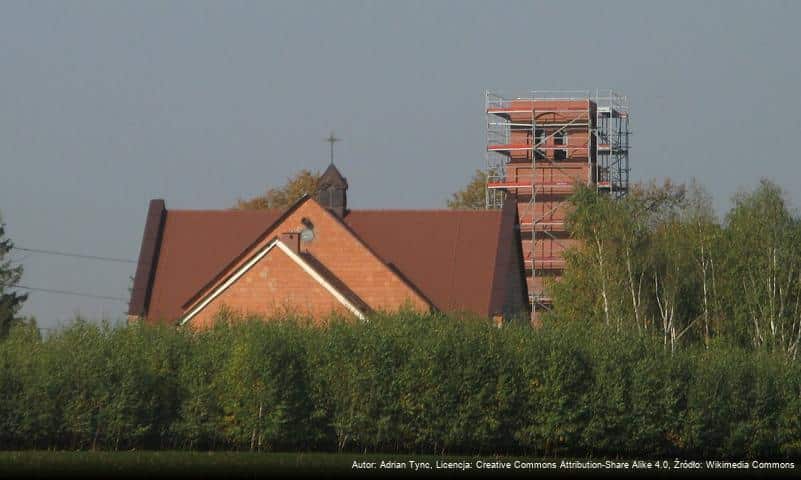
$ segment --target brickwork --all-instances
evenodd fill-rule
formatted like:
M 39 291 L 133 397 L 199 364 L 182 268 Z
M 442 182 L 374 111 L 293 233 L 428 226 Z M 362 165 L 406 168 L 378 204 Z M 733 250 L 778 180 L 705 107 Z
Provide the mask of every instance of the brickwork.
M 275 230 L 281 232 L 302 229 L 302 218 L 308 218 L 314 226 L 315 238 L 310 242 L 301 242 L 301 250 L 310 253 L 343 282 L 363 301 L 375 310 L 395 310 L 407 303 L 417 310 L 427 310 L 431 307 L 426 301 L 355 237 L 353 233 L 336 218 L 313 201 L 306 201 Z
M 396 310 L 405 305 L 421 311 L 430 310 L 430 305 L 353 235 L 351 231 L 329 212 L 313 201 L 306 200 L 293 211 L 241 259 L 222 277 L 185 311 L 189 311 L 208 294 L 224 283 L 231 274 L 237 271 L 276 237 L 287 232 L 299 232 L 307 225 L 313 225 L 314 239 L 300 242 L 300 250 L 313 256 L 373 310 Z M 274 249 L 248 272 L 205 308 L 192 322 L 206 326 L 223 304 L 239 311 L 253 313 L 268 313 L 287 308 L 322 318 L 332 311 L 346 311 L 337 300 L 283 252 L 279 253 Z
M 349 311 L 326 289 L 278 247 L 273 247 L 270 252 L 194 317 L 189 324 L 195 328 L 205 328 L 210 326 L 215 316 L 223 306 L 237 313 L 269 316 L 287 311 L 322 319 L 333 313 L 349 315 Z

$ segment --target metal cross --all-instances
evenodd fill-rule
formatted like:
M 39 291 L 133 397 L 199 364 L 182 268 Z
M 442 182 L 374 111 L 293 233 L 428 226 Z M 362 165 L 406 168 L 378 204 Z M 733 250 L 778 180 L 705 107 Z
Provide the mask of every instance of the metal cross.
M 334 143 L 342 140 L 342 139 L 335 137 L 334 133 L 332 130 L 329 136 L 329 137 L 325 139 L 325 141 L 330 143 L 330 160 L 331 164 L 333 164 L 334 154 Z

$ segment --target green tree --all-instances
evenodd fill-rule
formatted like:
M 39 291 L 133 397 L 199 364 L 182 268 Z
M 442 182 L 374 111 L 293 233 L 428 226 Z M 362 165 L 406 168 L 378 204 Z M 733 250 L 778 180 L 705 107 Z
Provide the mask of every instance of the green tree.
M 219 373 L 220 403 L 223 413 L 222 431 L 233 446 L 252 450 L 268 450 L 292 448 L 304 444 L 309 436 L 309 420 L 312 408 L 307 391 L 308 385 L 308 372 L 305 365 L 304 330 L 290 319 L 265 322 L 257 318 L 244 317 L 236 319 L 236 325 L 231 329 L 234 334 L 227 353 L 227 358 Z
M 673 218 L 659 225 L 651 235 L 652 241 L 648 260 L 650 264 L 646 267 L 651 271 L 650 279 L 653 283 L 653 297 L 656 308 L 656 313 L 665 345 L 670 345 L 671 351 L 675 350 L 677 342 L 694 326 L 697 319 L 697 309 L 700 302 L 698 296 L 699 288 L 692 255 L 693 248 L 691 226 L 677 218 Z
M 695 270 L 693 274 L 698 276 L 697 281 L 700 288 L 700 318 L 696 323 L 705 347 L 709 348 L 712 336 L 720 331 L 722 319 L 717 284 L 717 274 L 721 259 L 721 250 L 722 228 L 713 210 L 711 195 L 699 184 L 693 180 L 688 187 L 683 219 L 687 226 L 686 233 L 690 243 Z
M 11 326 L 17 319 L 16 315 L 23 303 L 27 298 L 27 294 L 19 294 L 10 290 L 12 286 L 18 283 L 22 277 L 23 271 L 22 265 L 14 265 L 8 257 L 9 252 L 13 249 L 13 244 L 10 239 L 5 238 L 5 225 L 0 218 L 0 337 L 5 337 L 8 333 Z
M 452 195 L 451 199 L 447 200 L 447 206 L 449 209 L 462 210 L 481 210 L 486 208 L 486 195 L 487 175 L 485 171 L 477 169 L 470 181 L 465 187 Z
M 580 188 L 571 198 L 573 206 L 567 219 L 572 236 L 582 242 L 565 254 L 568 266 L 562 279 L 551 286 L 554 303 L 551 319 L 592 321 L 619 328 L 633 322 L 639 331 L 658 335 L 672 353 L 680 343 L 702 342 L 709 349 L 715 336 L 721 336 L 740 344 L 782 352 L 795 359 L 801 344 L 801 218 L 788 206 L 781 189 L 771 181 L 763 180 L 755 190 L 736 195 L 722 225 L 714 214 L 709 194 L 694 181 L 688 186 L 669 183 L 634 186 L 627 197 L 616 201 L 587 187 Z
M 247 200 L 238 200 L 235 208 L 243 210 L 276 209 L 286 208 L 291 205 L 306 194 L 312 195 L 315 191 L 320 177 L 320 172 L 303 169 L 288 179 L 284 185 L 280 187 L 269 188 L 265 193 Z
M 685 234 L 686 187 L 666 181 L 663 185 L 649 184 L 635 186 L 627 197 L 617 200 L 582 185 L 571 198 L 573 207 L 568 214 L 567 220 L 572 236 L 582 241 L 580 246 L 566 253 L 568 268 L 561 282 L 556 282 L 551 286 L 555 304 L 554 318 L 592 320 L 600 321 L 619 330 L 626 324 L 633 324 L 640 333 L 656 327 L 653 317 L 658 316 L 665 335 L 676 335 L 675 341 L 682 333 L 674 319 L 678 311 L 674 300 L 679 301 L 687 266 L 671 259 L 670 256 L 687 250 Z
M 721 287 L 724 291 L 728 329 L 732 335 L 755 346 L 783 351 L 795 357 L 801 342 L 801 252 L 801 222 L 788 208 L 781 188 L 764 178 L 754 192 L 737 194 L 734 199 L 734 206 L 725 218 L 725 274 L 721 275 Z
M 624 232 L 630 230 L 631 216 L 620 204 L 608 196 L 600 194 L 594 189 L 586 186 L 580 186 L 572 198 L 573 207 L 567 216 L 567 223 L 573 237 L 582 240 L 581 246 L 566 255 L 566 259 L 569 266 L 565 278 L 552 286 L 558 314 L 562 306 L 568 309 L 561 314 L 561 318 L 584 319 L 597 319 L 608 325 L 614 324 L 618 326 L 622 319 L 620 309 L 623 298 L 623 271 L 621 261 Z M 573 303 L 570 297 L 577 298 L 584 297 L 586 301 Z M 583 307 L 583 311 L 576 310 L 571 303 L 577 307 Z

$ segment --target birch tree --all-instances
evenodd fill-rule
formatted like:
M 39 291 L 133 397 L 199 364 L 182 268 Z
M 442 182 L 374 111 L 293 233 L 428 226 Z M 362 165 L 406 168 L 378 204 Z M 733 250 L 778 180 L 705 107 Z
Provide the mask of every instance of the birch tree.
M 591 296 L 594 300 L 585 303 L 591 310 L 583 314 L 593 317 L 600 317 L 604 324 L 620 327 L 622 321 L 619 310 L 621 279 L 621 271 L 619 261 L 621 230 L 625 229 L 626 222 L 624 211 L 607 196 L 601 195 L 591 188 L 580 186 L 572 198 L 573 207 L 567 218 L 567 224 L 572 236 L 582 241 L 581 246 L 571 255 L 567 256 L 568 272 L 563 281 L 554 285 L 554 296 L 556 305 L 567 303 L 567 295 L 578 293 Z M 575 267 L 585 268 L 574 276 L 570 276 Z M 566 302 L 560 302 L 558 298 L 564 298 Z
M 712 335 L 716 332 L 720 324 L 720 312 L 717 289 L 717 265 L 719 261 L 721 247 L 720 243 L 721 235 L 721 229 L 713 210 L 711 197 L 701 185 L 694 181 L 689 186 L 684 222 L 690 227 L 688 233 L 691 238 L 693 258 L 697 269 L 696 274 L 700 275 L 700 281 L 702 297 L 702 309 L 700 327 L 705 347 L 709 348 Z
M 787 207 L 782 190 L 771 181 L 763 180 L 753 193 L 741 193 L 734 197 L 735 206 L 726 217 L 727 248 L 726 265 L 727 290 L 730 321 L 735 322 L 736 333 L 745 334 L 749 343 L 756 347 L 781 350 L 796 359 L 801 338 L 801 311 L 798 306 L 801 299 L 801 229 L 799 220 Z

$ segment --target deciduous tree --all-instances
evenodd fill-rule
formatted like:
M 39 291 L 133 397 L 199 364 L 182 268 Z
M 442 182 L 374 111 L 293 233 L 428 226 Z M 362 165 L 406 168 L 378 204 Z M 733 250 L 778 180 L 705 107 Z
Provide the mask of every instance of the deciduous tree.
M 447 207 L 450 209 L 465 210 L 481 210 L 486 208 L 486 195 L 487 175 L 485 171 L 477 169 L 468 184 L 462 189 L 452 194 L 451 199 L 447 200 Z
M 262 195 L 257 196 L 247 200 L 239 200 L 234 208 L 245 210 L 274 209 L 286 208 L 291 205 L 299 199 L 305 194 L 311 195 L 315 192 L 320 176 L 320 172 L 303 169 L 288 179 L 283 186 L 270 188 Z
M 753 345 L 782 350 L 795 358 L 801 341 L 801 235 L 801 221 L 791 212 L 786 204 L 783 191 L 774 183 L 763 179 L 757 189 L 750 193 L 740 193 L 734 197 L 734 206 L 725 219 L 726 249 L 725 280 L 724 287 L 726 299 L 728 321 L 734 323 L 734 335 L 746 334 L 748 339 Z

